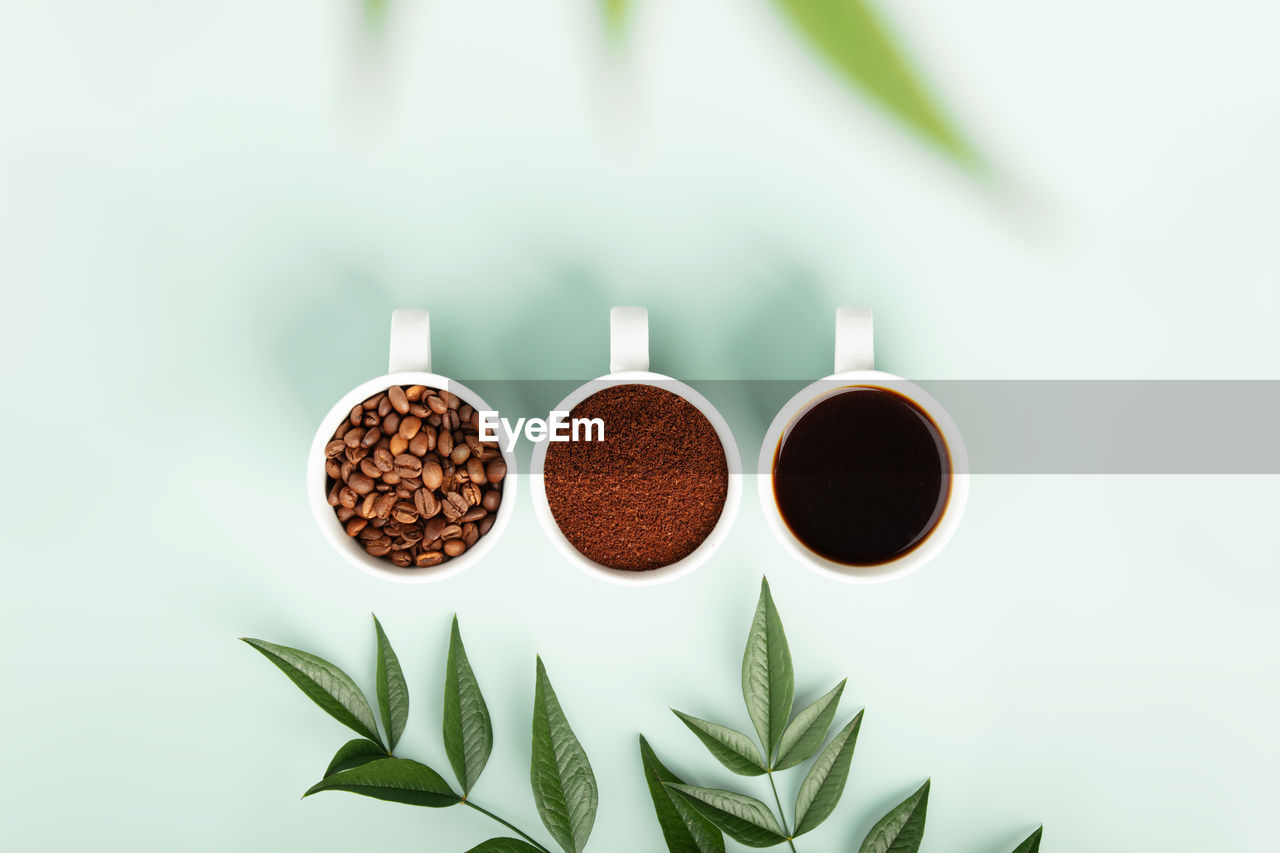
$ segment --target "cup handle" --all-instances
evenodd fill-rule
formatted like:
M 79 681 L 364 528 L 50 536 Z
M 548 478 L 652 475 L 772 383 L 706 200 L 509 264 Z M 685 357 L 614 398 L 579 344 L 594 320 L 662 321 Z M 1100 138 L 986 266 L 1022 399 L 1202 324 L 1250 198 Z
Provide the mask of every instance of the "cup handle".
M 837 374 L 846 372 L 874 370 L 873 328 L 872 311 L 867 307 L 839 306 L 836 313 L 835 350 L 834 369 Z
M 395 309 L 392 314 L 391 325 L 389 363 L 389 373 L 412 372 L 430 372 L 431 366 L 429 313 L 425 310 L 417 309 Z
M 649 359 L 647 309 L 640 307 L 612 307 L 610 314 L 610 372 L 647 372 L 650 366 Z

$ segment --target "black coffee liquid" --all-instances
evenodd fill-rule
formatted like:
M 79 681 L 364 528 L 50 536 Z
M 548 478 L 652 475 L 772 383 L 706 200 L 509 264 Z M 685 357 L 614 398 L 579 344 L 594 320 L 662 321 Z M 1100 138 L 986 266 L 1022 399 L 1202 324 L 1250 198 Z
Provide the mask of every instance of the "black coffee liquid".
M 784 432 L 774 457 L 773 476 L 775 498 L 785 523 L 800 541 L 823 558 L 850 565 L 873 565 L 888 562 L 907 553 L 924 541 L 943 515 L 950 490 L 951 461 L 944 438 L 930 416 L 902 394 L 879 388 L 852 386 L 835 392 L 808 410 Z

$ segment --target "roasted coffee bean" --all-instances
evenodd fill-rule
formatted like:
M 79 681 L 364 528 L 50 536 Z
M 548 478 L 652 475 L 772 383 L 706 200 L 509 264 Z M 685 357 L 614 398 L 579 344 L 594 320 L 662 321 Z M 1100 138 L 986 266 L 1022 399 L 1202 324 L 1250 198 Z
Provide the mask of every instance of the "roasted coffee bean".
M 394 538 L 402 535 L 404 526 L 393 519 L 389 519 L 384 525 L 382 529 L 385 534 Z
M 495 459 L 486 465 L 486 477 L 489 483 L 496 485 L 502 481 L 507 472 L 507 464 L 501 459 Z
M 401 483 L 394 490 L 400 500 L 407 500 L 412 501 L 414 493 L 416 490 L 409 486 Z
M 357 493 L 348 486 L 343 485 L 339 491 L 338 497 L 340 505 L 345 508 L 353 508 L 358 501 Z
M 393 460 L 394 465 L 393 472 L 402 477 L 416 477 L 420 475 L 422 471 L 422 461 L 417 457 L 407 453 L 403 453 L 395 456 Z
M 401 420 L 398 430 L 398 434 L 407 440 L 413 439 L 418 433 L 421 427 L 421 419 L 412 415 L 408 415 Z
M 449 557 L 456 557 L 465 552 L 467 545 L 460 539 L 452 539 L 445 542 L 443 548 L 444 554 Z
M 336 516 L 340 522 L 344 524 L 356 515 L 354 508 L 345 507 L 339 506 L 336 510 Z
M 348 481 L 352 472 L 355 470 L 355 466 L 344 458 L 340 465 L 339 479 L 346 481 Z
M 362 447 L 348 447 L 344 452 L 345 458 L 354 465 L 358 463 L 363 458 L 368 455 L 368 451 Z
M 347 484 L 358 494 L 363 495 L 367 495 L 374 490 L 374 481 L 370 478 L 359 471 L 353 470 L 347 477 Z
M 329 478 L 336 479 L 341 479 L 341 464 L 336 460 L 330 459 L 326 461 L 326 473 Z
M 426 427 L 415 434 L 408 444 L 408 452 L 420 457 L 424 456 L 434 448 L 434 430 L 429 427 Z
M 470 450 L 465 443 L 459 444 L 456 443 L 450 455 L 451 461 L 456 465 L 464 465 L 470 456 Z
M 420 542 L 423 536 L 423 532 L 421 526 L 417 524 L 403 525 L 400 533 L 400 537 L 412 544 Z
M 390 556 L 390 561 L 395 565 L 399 567 L 408 567 L 412 565 L 414 561 L 412 556 L 407 551 L 401 550 L 395 550 Z
M 425 386 L 419 385 L 415 385 L 405 389 L 406 399 L 410 402 L 415 402 L 420 401 L 427 390 Z
M 409 410 L 409 402 L 404 389 L 399 386 L 392 386 L 388 391 L 388 398 L 392 407 L 398 413 L 402 415 L 406 414 Z
M 385 399 L 386 395 L 385 393 L 380 393 L 362 402 L 362 407 L 367 410 L 376 410 L 381 402 Z
M 458 410 L 459 416 L 462 422 L 466 423 L 470 422 L 475 411 L 469 404 L 462 404 Z
M 483 462 L 478 458 L 470 458 L 467 462 L 467 472 L 470 481 L 474 483 L 482 483 L 486 481 L 486 468 Z
M 391 551 L 391 539 L 384 537 L 368 542 L 365 547 L 366 552 L 372 556 L 377 557 L 386 557 Z
M 463 534 L 462 538 L 468 548 L 474 546 L 479 537 L 478 527 L 472 523 L 463 524 Z
M 345 441 L 341 439 L 335 439 L 326 444 L 325 453 L 327 458 L 332 459 L 343 454 L 347 445 Z
M 401 416 L 397 413 L 393 411 L 384 417 L 381 422 L 381 427 L 384 435 L 391 435 L 397 433 L 401 420 Z
M 392 413 L 393 409 L 392 403 L 388 397 L 384 397 L 378 402 L 377 411 L 380 417 L 385 417 Z
M 442 414 L 449 409 L 444 400 L 439 395 L 431 395 L 425 398 L 425 402 L 430 411 L 436 414 Z
M 415 565 L 420 568 L 425 568 L 437 565 L 444 561 L 444 555 L 439 551 L 424 551 L 419 553 L 415 560 Z
M 461 422 L 457 412 L 451 410 L 444 413 L 441 417 L 441 424 L 442 428 L 452 431 L 457 431 Z
M 379 479 L 383 473 L 374 462 L 375 461 L 367 457 L 359 462 L 359 467 L 360 471 L 367 476 L 373 479 Z
M 478 506 L 470 509 L 458 519 L 460 523 L 469 523 L 478 521 L 488 514 L 486 510 Z
M 481 502 L 481 506 L 488 512 L 495 512 L 499 507 L 501 503 L 501 492 L 495 489 L 490 489 L 484 492 Z
M 480 536 L 487 534 L 493 525 L 496 519 L 496 515 L 490 514 L 476 524 Z
M 409 442 L 398 434 L 391 437 L 389 443 L 389 451 L 394 456 L 402 454 L 408 450 Z
M 424 419 L 425 422 L 434 428 L 439 428 L 441 424 L 441 417 L 439 414 L 431 413 L 428 409 L 428 415 Z
M 385 493 L 380 495 L 375 503 L 375 511 L 377 518 L 385 519 L 389 519 L 397 501 L 397 495 L 390 493 Z
M 462 529 L 460 525 L 456 524 L 450 524 L 443 529 L 439 537 L 445 541 L 457 538 L 462 537 Z
M 478 506 L 482 499 L 482 492 L 480 488 L 477 484 L 468 482 L 463 484 L 459 487 L 458 493 L 462 495 L 468 506 Z
M 428 406 L 423 403 L 416 403 L 411 404 L 409 413 L 420 418 L 425 419 L 429 417 L 432 413 Z
M 344 419 L 336 429 L 333 438 L 338 439 L 344 438 L 347 431 L 349 431 L 352 426 L 348 419 Z
M 375 482 L 375 490 L 380 493 L 385 493 L 389 491 L 393 488 L 393 485 L 384 481 L 379 482 Z
M 356 426 L 361 423 L 363 415 L 363 409 L 362 405 L 358 404 L 353 407 L 349 413 L 348 420 L 352 426 Z
M 348 536 L 355 537 L 367 526 L 367 520 L 359 517 L 353 517 L 346 523 L 345 530 Z
M 327 499 L 329 505 L 335 507 L 339 505 L 339 492 L 342 487 L 340 483 L 335 483 L 328 494 Z
M 410 524 L 418 520 L 419 514 L 413 503 L 402 501 L 394 504 L 392 513 L 395 520 L 403 524 Z
M 396 485 L 402 482 L 403 478 L 393 471 L 383 473 L 382 478 L 383 482 L 390 485 Z
M 444 429 L 440 429 L 438 434 L 436 448 L 438 454 L 442 457 L 451 456 L 454 443 L 454 439 L 452 433 Z
M 443 480 L 443 471 L 439 462 L 433 459 L 429 459 L 422 463 L 421 470 L 421 477 L 424 487 L 432 490 L 441 488 Z
M 373 519 L 376 515 L 375 505 L 378 495 L 374 494 L 370 494 L 362 499 L 356 510 L 360 516 L 367 519 Z
M 437 499 L 432 491 L 424 487 L 417 490 L 413 496 L 414 504 L 421 518 L 428 519 L 436 515 L 440 510 L 440 503 Z
M 376 426 L 380 423 L 379 418 L 375 412 L 365 412 L 362 423 L 365 428 Z
M 379 441 L 382 437 L 381 431 L 375 426 L 371 426 L 366 432 L 360 443 L 360 446 L 367 449 L 373 448 Z
M 451 523 L 455 521 L 463 515 L 469 507 L 467 499 L 457 492 L 449 492 L 445 496 L 442 502 L 442 511 L 446 519 Z
M 359 446 L 365 434 L 365 429 L 362 427 L 355 427 L 347 432 L 343 439 L 347 447 L 351 448 Z
M 461 404 L 460 398 L 450 392 L 444 390 L 440 390 L 439 395 L 449 409 L 455 410 L 459 408 Z
M 377 448 L 373 453 L 372 457 L 374 465 L 383 473 L 392 471 L 394 467 L 393 461 L 394 455 L 387 449 Z
M 424 526 L 424 540 L 428 542 L 439 539 L 442 531 L 447 526 L 447 522 L 438 515 L 429 519 Z
M 381 534 L 376 527 L 368 526 L 358 533 L 361 540 L 370 540 L 375 539 L 381 536 Z

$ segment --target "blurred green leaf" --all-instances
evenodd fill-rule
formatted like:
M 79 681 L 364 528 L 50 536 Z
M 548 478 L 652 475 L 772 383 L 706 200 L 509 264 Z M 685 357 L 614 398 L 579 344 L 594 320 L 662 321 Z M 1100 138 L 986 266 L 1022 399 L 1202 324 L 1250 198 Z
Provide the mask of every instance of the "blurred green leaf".
M 613 36 L 620 36 L 625 29 L 631 8 L 633 0 L 599 0 L 607 31 Z
M 571 728 L 553 689 L 542 661 L 538 656 L 537 664 L 532 735 L 531 782 L 536 806 L 545 826 L 556 841 L 568 853 L 582 853 L 595 820 L 598 804 L 598 785 L 585 752 Z
M 381 26 L 385 21 L 390 4 L 390 0 L 363 0 L 364 11 L 367 23 L 371 26 Z
M 879 14 L 868 0 L 775 0 L 793 20 L 807 39 L 835 68 L 846 80 L 862 88 L 898 119 L 966 165 L 977 165 L 976 155 L 951 124 L 920 80 Z

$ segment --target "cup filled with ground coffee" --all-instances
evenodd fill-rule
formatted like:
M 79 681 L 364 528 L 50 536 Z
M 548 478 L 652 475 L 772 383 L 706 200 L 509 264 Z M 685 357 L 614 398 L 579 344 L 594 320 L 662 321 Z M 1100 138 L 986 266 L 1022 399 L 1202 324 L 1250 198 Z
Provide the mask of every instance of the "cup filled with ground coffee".
M 600 439 L 538 443 L 533 451 L 531 480 L 535 513 L 550 540 L 570 562 L 593 576 L 626 585 L 649 585 L 670 581 L 690 573 L 716 552 L 731 528 L 741 497 L 741 466 L 737 447 L 726 421 L 705 397 L 684 383 L 649 370 L 647 312 L 644 308 L 622 307 L 611 310 L 610 373 L 580 387 L 554 407 L 574 421 L 600 424 Z
M 430 371 L 429 317 L 426 311 L 401 309 L 392 314 L 389 374 L 365 382 L 342 397 L 320 423 L 309 453 L 307 485 L 310 504 L 323 536 L 348 560 L 372 576 L 402 582 L 427 582 L 449 577 L 476 563 L 498 539 L 512 513 L 516 482 L 514 458 L 502 450 L 504 442 L 479 440 L 480 415 L 490 407 L 466 386 Z
M 943 407 L 921 388 L 900 377 L 874 369 L 872 319 L 870 309 L 842 307 L 837 310 L 835 373 L 800 390 L 776 415 L 765 437 L 759 459 L 760 501 L 768 523 L 781 542 L 806 565 L 827 576 L 850 582 L 881 582 L 912 573 L 939 552 L 957 528 L 968 492 L 968 459 L 960 433 Z

